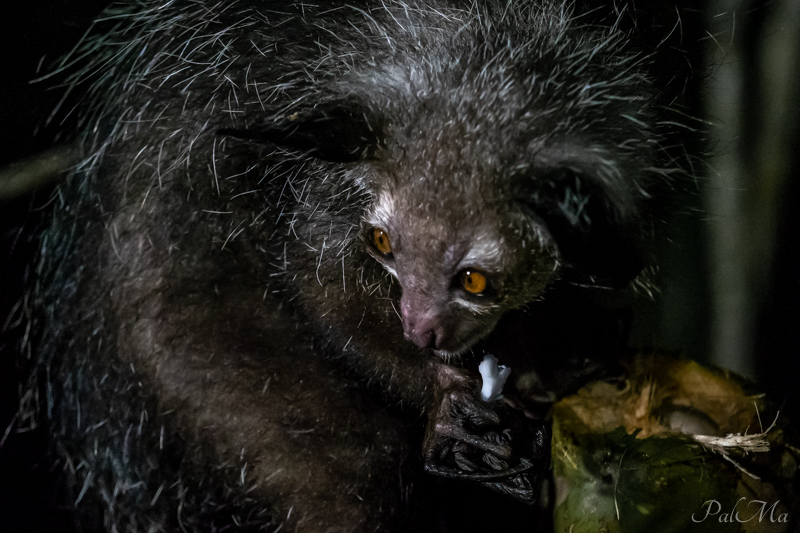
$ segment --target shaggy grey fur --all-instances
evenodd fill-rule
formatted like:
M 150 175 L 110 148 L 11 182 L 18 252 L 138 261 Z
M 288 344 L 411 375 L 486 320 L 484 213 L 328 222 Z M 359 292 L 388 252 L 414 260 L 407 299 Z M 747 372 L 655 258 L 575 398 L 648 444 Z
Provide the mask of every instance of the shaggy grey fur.
M 535 300 L 559 276 L 590 284 L 623 286 L 640 270 L 641 207 L 651 185 L 671 172 L 659 164 L 662 130 L 644 63 L 616 29 L 587 26 L 562 2 L 406 0 L 339 2 L 140 0 L 113 4 L 60 68 L 71 72 L 67 92 L 84 94 L 78 112 L 83 160 L 58 191 L 48 227 L 44 231 L 34 296 L 36 369 L 22 409 L 31 424 L 47 420 L 81 520 L 90 525 L 98 512 L 107 531 L 216 531 L 227 527 L 271 531 L 344 531 L 417 530 L 414 486 L 421 473 L 418 436 L 389 406 L 434 413 L 445 389 L 468 386 L 471 373 L 445 364 L 491 331 L 501 314 Z M 450 342 L 434 352 L 406 342 L 400 314 L 433 310 Z M 485 265 L 495 288 L 490 300 L 475 300 L 450 286 L 463 258 Z M 369 254 L 368 230 L 378 221 L 388 227 L 397 251 L 391 265 Z

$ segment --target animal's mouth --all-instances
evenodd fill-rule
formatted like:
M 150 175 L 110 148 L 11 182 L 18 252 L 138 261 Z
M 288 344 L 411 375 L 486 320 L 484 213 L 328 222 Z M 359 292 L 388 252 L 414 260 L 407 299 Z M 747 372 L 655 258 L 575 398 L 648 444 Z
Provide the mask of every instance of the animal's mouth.
M 439 349 L 432 350 L 436 357 L 448 364 L 455 359 L 459 359 L 464 355 L 470 352 L 485 339 L 492 334 L 494 328 L 474 328 L 460 334 L 458 338 L 454 338 L 443 347 Z
M 436 356 L 445 362 L 449 362 L 454 359 L 459 358 L 474 347 L 480 339 L 482 337 L 477 337 L 475 338 L 470 338 L 453 347 L 448 347 L 445 349 L 434 349 L 433 352 Z
M 433 353 L 441 360 L 446 363 L 450 363 L 454 359 L 459 358 L 462 354 L 468 350 L 468 348 L 464 348 L 456 351 L 452 350 L 433 350 Z

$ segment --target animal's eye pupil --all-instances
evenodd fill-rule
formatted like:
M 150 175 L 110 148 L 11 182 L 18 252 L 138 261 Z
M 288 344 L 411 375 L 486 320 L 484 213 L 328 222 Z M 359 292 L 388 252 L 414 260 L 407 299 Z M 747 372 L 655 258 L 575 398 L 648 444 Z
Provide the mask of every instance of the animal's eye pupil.
M 384 255 L 390 255 L 392 252 L 392 248 L 388 233 L 384 230 L 380 228 L 372 228 L 372 242 L 375 247 L 377 251 Z

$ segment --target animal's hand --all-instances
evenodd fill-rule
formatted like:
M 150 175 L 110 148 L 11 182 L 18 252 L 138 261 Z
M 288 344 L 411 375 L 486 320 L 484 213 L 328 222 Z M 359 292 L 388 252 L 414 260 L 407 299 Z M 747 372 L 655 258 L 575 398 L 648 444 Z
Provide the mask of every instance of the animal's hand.
M 547 422 L 525 418 L 521 411 L 513 409 L 501 401 L 489 403 L 482 401 L 473 381 L 460 379 L 441 390 L 437 397 L 437 406 L 431 412 L 423 449 L 426 471 L 432 474 L 484 483 L 489 488 L 511 496 L 525 503 L 533 503 L 538 495 L 541 476 L 548 464 L 550 439 L 549 428 Z

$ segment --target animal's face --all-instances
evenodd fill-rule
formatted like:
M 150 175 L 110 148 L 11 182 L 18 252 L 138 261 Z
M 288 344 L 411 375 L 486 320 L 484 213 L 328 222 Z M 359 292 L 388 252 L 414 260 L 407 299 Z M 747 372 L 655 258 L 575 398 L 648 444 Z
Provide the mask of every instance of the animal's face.
M 369 253 L 394 276 L 403 289 L 399 309 L 405 338 L 421 347 L 434 349 L 442 356 L 460 354 L 490 332 L 504 311 L 534 300 L 554 277 L 556 269 L 556 253 L 549 235 L 543 227 L 507 202 L 501 204 L 493 198 L 480 195 L 474 187 L 464 186 L 481 180 L 463 180 L 460 187 L 449 187 L 424 177 L 410 186 L 406 184 L 401 191 L 390 186 L 380 191 L 362 226 L 364 241 Z
M 531 26 L 519 26 L 512 16 L 491 31 L 474 33 L 455 16 L 451 41 L 443 31 L 432 41 L 420 42 L 415 34 L 394 43 L 380 62 L 375 58 L 347 68 L 347 76 L 246 131 L 222 130 L 224 134 L 264 141 L 327 164 L 333 173 L 344 172 L 359 190 L 369 189 L 375 201 L 362 215 L 362 236 L 369 253 L 395 277 L 403 290 L 399 313 L 407 340 L 445 355 L 461 353 L 489 333 L 503 312 L 536 299 L 559 270 L 568 282 L 621 289 L 641 270 L 639 211 L 647 195 L 645 185 L 661 172 L 656 163 L 660 135 L 652 126 L 650 82 L 637 67 L 639 59 L 623 50 L 621 39 L 601 32 L 589 39 L 583 31 L 574 34 L 566 28 L 563 8 L 549 13 L 531 10 Z

